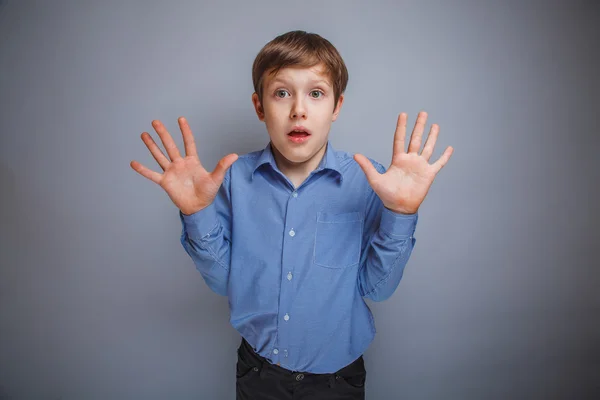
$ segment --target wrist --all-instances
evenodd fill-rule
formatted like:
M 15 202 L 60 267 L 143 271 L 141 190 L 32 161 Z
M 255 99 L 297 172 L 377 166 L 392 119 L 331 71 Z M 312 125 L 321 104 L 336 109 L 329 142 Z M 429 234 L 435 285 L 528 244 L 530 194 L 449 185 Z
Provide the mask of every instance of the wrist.
M 397 214 L 408 215 L 413 215 L 417 213 L 418 212 L 418 208 L 416 209 L 396 208 L 396 209 L 389 207 L 385 206 L 385 208 Z
M 185 216 L 189 216 L 194 214 L 202 210 L 204 208 L 199 208 L 201 209 L 180 209 L 181 213 Z

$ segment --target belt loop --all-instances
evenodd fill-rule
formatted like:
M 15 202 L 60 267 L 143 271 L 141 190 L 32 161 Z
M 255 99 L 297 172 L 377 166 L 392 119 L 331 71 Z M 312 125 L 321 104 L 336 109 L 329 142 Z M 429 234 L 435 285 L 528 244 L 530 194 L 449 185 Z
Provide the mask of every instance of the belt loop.
M 263 379 L 265 378 L 266 370 L 265 362 L 260 362 L 259 371 L 259 376 L 262 380 Z
M 335 374 L 330 374 L 329 377 L 329 387 L 332 388 L 334 387 L 335 383 Z

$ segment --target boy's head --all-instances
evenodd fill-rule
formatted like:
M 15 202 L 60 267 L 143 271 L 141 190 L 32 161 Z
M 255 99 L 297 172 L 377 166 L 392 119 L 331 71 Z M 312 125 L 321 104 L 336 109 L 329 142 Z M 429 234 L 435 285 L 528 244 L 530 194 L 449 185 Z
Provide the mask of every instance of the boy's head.
M 258 118 L 265 123 L 275 151 L 276 159 L 293 168 L 303 165 L 316 168 L 324 152 L 331 124 L 337 117 L 341 108 L 348 79 L 348 72 L 344 62 L 337 50 L 331 43 L 317 34 L 300 31 L 292 31 L 279 36 L 265 45 L 257 55 L 253 64 L 252 74 L 254 89 L 252 99 Z M 295 127 L 303 127 L 309 134 L 291 133 Z
M 254 60 L 252 71 L 253 86 L 259 100 L 262 101 L 264 80 L 267 74 L 273 76 L 282 68 L 288 67 L 305 68 L 313 67 L 318 64 L 322 64 L 324 71 L 334 90 L 334 105 L 336 105 L 340 95 L 344 93 L 348 80 L 348 72 L 344 62 L 338 51 L 329 41 L 317 34 L 303 31 L 291 31 L 277 37 L 263 47 Z

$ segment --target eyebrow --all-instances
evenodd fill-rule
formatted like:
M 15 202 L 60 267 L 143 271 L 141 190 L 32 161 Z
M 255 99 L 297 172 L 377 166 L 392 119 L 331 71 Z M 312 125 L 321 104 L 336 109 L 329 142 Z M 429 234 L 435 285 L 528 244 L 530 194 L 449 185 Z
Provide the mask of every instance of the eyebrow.
M 319 80 L 310 80 L 308 83 L 311 85 L 324 84 L 327 86 L 331 87 L 331 85 L 325 80 L 321 79 Z M 270 84 L 271 85 L 273 85 L 277 83 L 289 84 L 289 82 L 285 79 L 281 78 L 277 77 L 279 78 L 275 78 Z

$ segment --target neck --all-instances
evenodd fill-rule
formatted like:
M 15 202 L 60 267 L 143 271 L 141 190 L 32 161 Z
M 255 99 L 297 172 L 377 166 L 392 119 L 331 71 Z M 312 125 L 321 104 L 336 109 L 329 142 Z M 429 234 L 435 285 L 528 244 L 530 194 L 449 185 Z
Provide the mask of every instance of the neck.
M 317 168 L 324 156 L 327 148 L 327 142 L 325 145 L 311 158 L 303 162 L 295 163 L 297 162 L 292 162 L 287 159 L 271 144 L 271 149 L 278 169 L 297 187 Z

